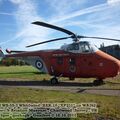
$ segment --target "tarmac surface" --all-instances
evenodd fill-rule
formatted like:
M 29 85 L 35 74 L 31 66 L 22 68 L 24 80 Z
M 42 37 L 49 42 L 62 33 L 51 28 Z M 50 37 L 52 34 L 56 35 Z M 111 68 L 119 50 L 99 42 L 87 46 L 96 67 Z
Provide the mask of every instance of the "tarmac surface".
M 111 89 L 103 88 L 100 86 L 94 86 L 93 83 L 83 83 L 71 81 L 63 81 L 58 83 L 60 84 L 52 85 L 51 85 L 50 81 L 25 81 L 11 80 L 13 81 L 9 80 L 0 80 L 0 88 L 9 88 L 18 87 L 36 89 L 49 90 L 62 91 L 74 93 L 78 93 L 81 94 L 79 93 L 85 94 L 83 93 L 95 94 L 100 95 L 115 96 L 120 96 L 120 89 Z

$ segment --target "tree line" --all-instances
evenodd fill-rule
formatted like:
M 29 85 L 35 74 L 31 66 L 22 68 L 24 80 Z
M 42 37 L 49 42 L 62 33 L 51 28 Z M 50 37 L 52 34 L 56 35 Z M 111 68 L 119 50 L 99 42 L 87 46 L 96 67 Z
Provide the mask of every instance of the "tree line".
M 9 66 L 13 65 L 13 66 L 17 65 L 21 66 L 25 65 L 29 65 L 25 62 L 20 60 L 17 60 L 13 58 L 5 58 L 0 61 L 0 66 Z

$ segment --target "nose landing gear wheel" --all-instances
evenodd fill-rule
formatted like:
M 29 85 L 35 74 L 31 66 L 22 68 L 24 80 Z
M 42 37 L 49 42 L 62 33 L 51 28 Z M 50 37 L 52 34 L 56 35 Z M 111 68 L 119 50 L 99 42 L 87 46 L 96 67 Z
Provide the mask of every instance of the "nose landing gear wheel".
M 105 82 L 101 79 L 97 80 L 94 80 L 93 83 L 95 86 L 100 85 L 101 85 Z
M 56 85 L 54 84 L 58 84 L 58 79 L 55 77 L 54 77 L 50 79 L 51 83 L 51 84 Z

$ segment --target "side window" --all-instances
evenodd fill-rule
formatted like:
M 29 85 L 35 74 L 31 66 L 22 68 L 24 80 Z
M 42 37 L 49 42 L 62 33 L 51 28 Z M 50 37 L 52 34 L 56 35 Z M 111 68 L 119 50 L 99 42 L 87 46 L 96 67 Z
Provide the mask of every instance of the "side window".
M 88 45 L 85 45 L 85 52 L 90 52 L 90 49 Z
M 88 45 L 84 44 L 80 46 L 82 52 L 85 53 L 90 52 L 90 49 Z
M 63 64 L 63 58 L 62 57 L 58 57 L 57 60 L 57 64 L 61 64 L 59 65 Z
M 79 44 L 73 44 L 74 46 L 73 45 L 74 49 L 73 47 L 74 50 L 79 50 Z
M 71 65 L 75 65 L 76 63 L 76 62 L 75 58 L 70 58 L 69 61 L 70 66 Z
M 74 44 L 76 43 L 69 45 L 70 46 L 66 49 L 69 51 L 75 50 L 79 50 L 79 44 Z

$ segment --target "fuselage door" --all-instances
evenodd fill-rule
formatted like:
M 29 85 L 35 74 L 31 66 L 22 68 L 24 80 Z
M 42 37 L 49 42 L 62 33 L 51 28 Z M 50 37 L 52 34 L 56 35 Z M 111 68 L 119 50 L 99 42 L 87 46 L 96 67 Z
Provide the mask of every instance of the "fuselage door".
M 53 75 L 60 76 L 61 74 L 61 77 L 64 72 L 64 58 L 61 56 L 57 56 L 52 58 L 51 71 Z

